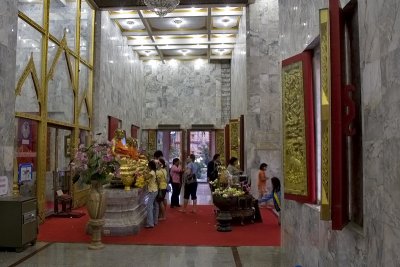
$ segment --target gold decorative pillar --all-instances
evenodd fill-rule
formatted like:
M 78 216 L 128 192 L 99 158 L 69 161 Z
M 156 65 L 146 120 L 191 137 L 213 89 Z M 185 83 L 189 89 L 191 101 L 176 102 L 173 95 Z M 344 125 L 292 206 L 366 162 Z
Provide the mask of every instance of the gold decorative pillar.
M 229 157 L 236 157 L 238 160 L 238 162 L 241 162 L 240 143 L 241 142 L 240 137 L 240 121 L 236 119 L 237 120 L 230 120 L 229 127 L 229 131 L 230 143 L 229 141 L 230 146 L 229 149 L 230 153 Z M 244 168 L 240 165 L 240 169 Z
M 329 9 L 321 9 L 319 13 L 320 29 L 320 51 L 321 68 L 320 72 L 321 94 L 321 172 L 321 177 L 322 181 L 321 190 L 321 220 L 330 220 L 331 216 L 330 197 L 331 172 L 330 157 L 331 153 L 330 146 L 330 134 L 331 130 L 330 113 L 330 69 L 330 42 L 329 33 L 330 29 L 329 24 Z
M 148 138 L 147 151 L 148 153 L 150 158 L 152 158 L 153 153 L 157 150 L 157 130 L 148 130 Z
M 220 159 L 221 163 L 225 163 L 226 162 L 225 151 L 225 133 L 224 129 L 218 129 L 215 131 L 216 149 L 216 153 L 220 154 Z

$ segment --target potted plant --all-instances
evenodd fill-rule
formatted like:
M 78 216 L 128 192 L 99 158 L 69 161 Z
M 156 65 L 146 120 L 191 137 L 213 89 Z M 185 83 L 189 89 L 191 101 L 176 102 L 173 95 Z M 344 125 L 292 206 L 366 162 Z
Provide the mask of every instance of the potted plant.
M 105 247 L 101 242 L 101 232 L 104 222 L 103 218 L 105 211 L 105 194 L 103 190 L 103 184 L 107 183 L 113 175 L 119 176 L 119 164 L 112 152 L 112 146 L 111 142 L 107 142 L 99 143 L 95 142 L 88 146 L 80 145 L 70 163 L 71 169 L 74 174 L 73 178 L 73 182 L 79 181 L 87 184 L 91 184 L 91 188 L 89 198 L 87 204 L 87 209 L 90 217 L 89 224 L 92 234 L 92 241 L 89 247 L 91 249 L 99 249 Z

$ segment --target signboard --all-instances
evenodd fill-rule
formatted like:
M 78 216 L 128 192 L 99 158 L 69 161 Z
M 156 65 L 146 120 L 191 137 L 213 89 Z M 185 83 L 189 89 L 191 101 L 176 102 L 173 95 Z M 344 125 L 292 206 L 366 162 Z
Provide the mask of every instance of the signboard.
M 28 181 L 32 180 L 32 171 L 33 167 L 32 163 L 23 163 L 19 164 L 19 178 L 18 176 L 19 183 L 23 182 L 24 181 Z
M 8 191 L 8 177 L 4 176 L 0 176 L 0 195 L 6 195 Z

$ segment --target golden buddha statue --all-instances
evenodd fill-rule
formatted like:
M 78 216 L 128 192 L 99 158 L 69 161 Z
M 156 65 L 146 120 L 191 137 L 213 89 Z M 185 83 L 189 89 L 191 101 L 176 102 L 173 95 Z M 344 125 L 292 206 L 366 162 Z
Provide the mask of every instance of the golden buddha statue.
M 137 139 L 131 138 L 133 137 L 128 137 L 126 141 L 128 148 L 128 153 L 131 159 L 138 160 L 139 158 L 139 154 L 137 150 L 138 144 Z
M 114 155 L 125 156 L 125 157 L 128 156 L 129 158 L 129 150 L 127 145 L 126 144 L 125 134 L 124 130 L 120 129 L 116 129 L 115 132 L 113 140 L 113 145 L 112 150 Z

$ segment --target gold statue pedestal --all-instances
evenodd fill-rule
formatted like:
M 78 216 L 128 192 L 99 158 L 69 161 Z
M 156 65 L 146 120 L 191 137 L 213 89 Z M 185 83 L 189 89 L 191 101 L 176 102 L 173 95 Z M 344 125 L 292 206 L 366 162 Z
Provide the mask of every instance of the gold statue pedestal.
M 133 184 L 134 180 L 134 174 L 136 169 L 134 163 L 135 162 L 131 159 L 124 158 L 120 160 L 120 174 L 122 182 L 124 186 L 125 191 L 130 191 L 131 189 L 131 185 Z

